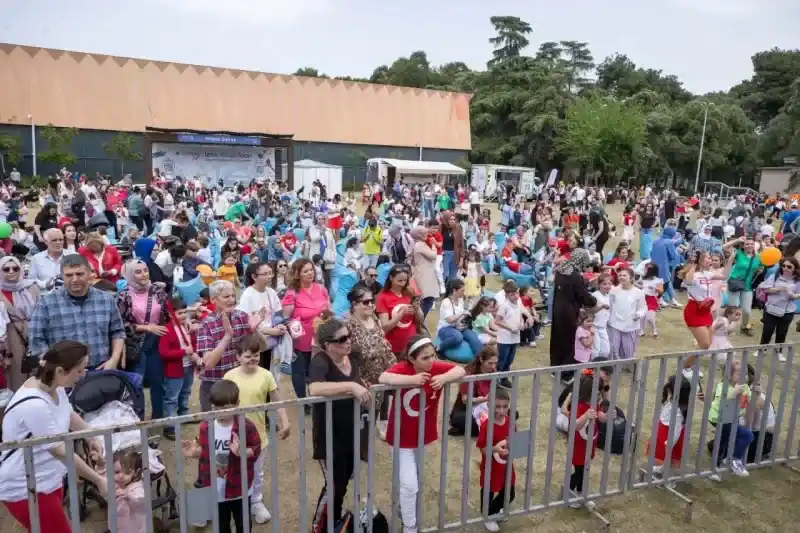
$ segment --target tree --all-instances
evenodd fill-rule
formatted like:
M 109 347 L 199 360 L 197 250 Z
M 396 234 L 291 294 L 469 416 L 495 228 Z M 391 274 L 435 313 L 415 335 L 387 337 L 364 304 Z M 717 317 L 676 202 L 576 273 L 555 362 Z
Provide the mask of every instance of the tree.
M 303 67 L 294 72 L 294 76 L 316 77 L 321 78 L 328 78 L 327 74 L 320 73 L 316 68 L 310 67 Z
M 492 52 L 493 56 L 486 65 L 490 68 L 514 58 L 519 57 L 523 49 L 527 47 L 529 43 L 527 36 L 532 32 L 531 25 L 517 17 L 509 16 L 495 16 L 490 18 L 490 21 L 498 35 L 489 39 L 489 41 L 495 48 Z
M 591 85 L 591 80 L 585 77 L 587 73 L 594 70 L 595 66 L 594 59 L 588 47 L 588 43 L 575 41 L 560 41 L 561 53 L 566 54 L 566 58 L 561 59 L 562 64 L 568 74 L 567 81 L 567 90 L 571 91 Z
M 53 164 L 59 167 L 66 167 L 75 163 L 78 159 L 71 151 L 73 138 L 78 134 L 78 129 L 70 127 L 68 128 L 58 128 L 49 123 L 40 130 L 40 135 L 47 143 L 47 149 L 39 152 L 38 159 L 43 162 Z
M 773 118 L 777 117 L 781 110 L 785 106 L 792 94 L 792 83 L 800 77 L 800 50 L 785 50 L 774 48 L 767 51 L 760 52 L 752 56 L 754 73 L 751 79 L 747 80 L 732 88 L 731 92 L 741 100 L 742 107 L 746 110 L 751 119 L 762 127 L 766 127 Z
M 18 165 L 22 160 L 21 153 L 21 142 L 19 137 L 10 135 L 0 135 L 0 159 L 0 163 L 2 163 L 2 170 L 4 174 L 6 171 L 5 165 L 6 161 L 12 166 Z
M 104 145 L 105 152 L 120 160 L 121 168 L 121 174 L 124 174 L 124 161 L 137 161 L 142 160 L 142 155 L 137 149 L 138 142 L 136 138 L 129 134 L 125 133 L 119 133 L 111 138 L 110 142 Z

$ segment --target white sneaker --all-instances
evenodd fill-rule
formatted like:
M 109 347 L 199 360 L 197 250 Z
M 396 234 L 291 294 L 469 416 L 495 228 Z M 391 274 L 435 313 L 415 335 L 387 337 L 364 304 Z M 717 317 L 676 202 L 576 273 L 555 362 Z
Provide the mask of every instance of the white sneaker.
M 741 477 L 745 477 L 749 476 L 749 473 L 745 467 L 741 460 L 736 460 L 734 459 L 731 463 L 731 470 L 734 475 Z
M 490 532 L 495 533 L 499 532 L 500 528 L 497 522 L 493 521 L 487 521 L 484 525 L 485 529 Z
M 260 524 L 264 524 L 271 519 L 271 515 L 263 503 L 264 502 L 256 502 L 251 505 L 251 513 L 256 523 Z
M 678 302 L 679 301 L 673 300 L 671 304 L 670 303 L 671 307 L 678 309 L 682 309 L 683 307 L 683 305 Z
M 386 441 L 386 435 L 388 427 L 388 421 L 384 420 L 379 420 L 376 425 L 377 431 L 378 431 L 378 435 L 381 440 Z
M 711 474 L 708 479 L 716 483 L 721 483 L 722 481 L 721 476 L 718 474 Z
M 694 372 L 692 368 L 683 368 L 682 373 L 683 377 L 691 382 L 694 376 Z M 701 372 L 703 371 L 698 371 L 698 375 L 701 380 L 704 376 L 705 375 Z
M 779 362 L 786 362 L 787 360 L 787 358 L 785 354 L 781 353 L 779 353 L 778 358 Z
M 529 343 L 529 347 L 536 347 L 537 345 L 535 341 L 533 341 Z
M 539 340 L 544 339 L 545 337 L 545 335 L 540 333 L 541 334 L 537 335 L 536 339 Z

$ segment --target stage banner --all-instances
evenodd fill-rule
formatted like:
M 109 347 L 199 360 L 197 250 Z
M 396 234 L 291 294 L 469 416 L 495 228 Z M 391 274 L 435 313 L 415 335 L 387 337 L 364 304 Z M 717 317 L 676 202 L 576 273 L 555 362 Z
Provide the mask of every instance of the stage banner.
M 221 178 L 227 187 L 241 182 L 246 184 L 255 178 L 275 178 L 275 149 L 271 148 L 236 145 L 209 145 L 166 143 L 152 143 L 152 164 L 154 169 L 158 168 L 171 180 L 178 176 L 185 178 L 201 177 L 208 183 L 217 183 Z

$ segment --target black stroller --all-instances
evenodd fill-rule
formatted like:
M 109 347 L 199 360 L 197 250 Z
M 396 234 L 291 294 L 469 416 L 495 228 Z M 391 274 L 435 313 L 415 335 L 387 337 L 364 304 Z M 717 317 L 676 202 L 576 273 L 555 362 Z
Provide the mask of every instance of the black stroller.
M 142 377 L 136 374 L 115 370 L 109 370 L 90 373 L 70 391 L 70 401 L 74 409 L 78 413 L 92 425 L 92 420 L 109 420 L 110 423 L 99 422 L 96 427 L 125 425 L 141 421 L 144 416 L 144 399 Z M 163 523 L 178 517 L 175 493 L 165 467 L 158 472 L 151 471 L 151 488 L 153 499 L 152 504 L 154 515 L 159 514 Z M 85 520 L 89 513 L 89 504 L 94 500 L 102 510 L 107 507 L 107 503 L 93 484 L 84 480 L 78 485 L 80 521 Z M 138 431 L 114 433 L 114 452 L 131 447 L 131 441 L 138 441 Z M 90 455 L 87 441 L 78 441 L 76 445 L 76 452 L 93 468 L 97 465 Z M 152 446 L 148 443 L 146 460 L 150 460 L 149 451 Z M 141 443 L 134 442 L 134 446 Z

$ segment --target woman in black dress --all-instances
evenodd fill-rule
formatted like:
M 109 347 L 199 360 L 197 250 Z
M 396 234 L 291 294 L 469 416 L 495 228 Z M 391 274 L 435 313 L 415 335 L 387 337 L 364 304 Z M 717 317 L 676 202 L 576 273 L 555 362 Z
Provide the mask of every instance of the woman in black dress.
M 576 248 L 571 252 L 571 257 L 560 264 L 555 269 L 554 282 L 554 299 L 552 328 L 550 348 L 550 366 L 557 366 L 575 364 L 574 355 L 575 336 L 578 325 L 578 319 L 579 311 L 583 308 L 593 308 L 596 304 L 595 298 L 589 294 L 582 274 L 591 263 L 590 255 L 584 248 Z M 561 375 L 563 380 L 569 380 L 572 376 L 572 372 L 565 372 Z

